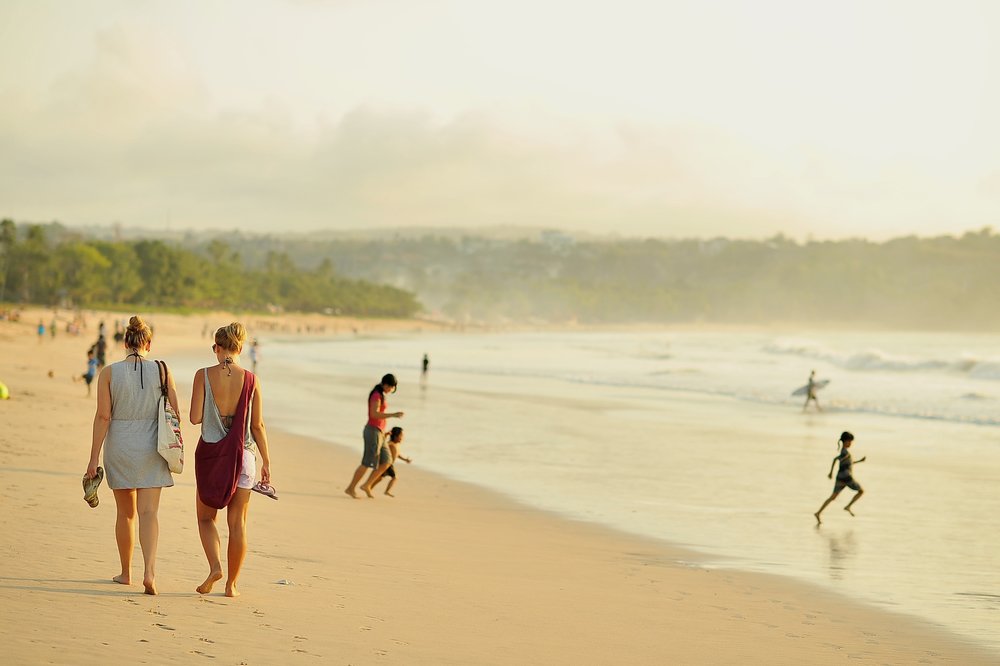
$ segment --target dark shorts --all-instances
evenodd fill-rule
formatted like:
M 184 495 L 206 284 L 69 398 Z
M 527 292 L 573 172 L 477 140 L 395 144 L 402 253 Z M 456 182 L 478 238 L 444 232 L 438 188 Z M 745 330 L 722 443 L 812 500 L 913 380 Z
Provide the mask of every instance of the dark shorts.
M 362 461 L 363 466 L 374 469 L 382 460 L 382 455 L 389 456 L 388 447 L 384 445 L 384 433 L 372 426 L 366 425 L 363 430 L 364 450 Z
M 861 486 L 851 477 L 837 477 L 835 484 L 834 492 L 840 492 L 846 487 L 856 491 L 861 491 Z
M 385 471 L 384 476 L 386 476 L 394 479 L 396 478 L 396 474 L 394 470 L 394 465 L 390 465 L 390 467 Z
M 82 377 L 88 385 L 90 385 L 94 379 L 94 375 L 90 374 L 83 374 Z

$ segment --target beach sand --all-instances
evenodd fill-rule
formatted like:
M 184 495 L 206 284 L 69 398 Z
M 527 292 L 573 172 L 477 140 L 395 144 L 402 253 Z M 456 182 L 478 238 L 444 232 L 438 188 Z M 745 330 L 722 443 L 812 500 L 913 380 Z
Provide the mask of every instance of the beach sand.
M 188 468 L 161 497 L 157 597 L 143 595 L 141 585 L 121 586 L 110 581 L 118 566 L 113 534 L 115 501 L 105 485 L 96 510 L 83 503 L 80 480 L 87 463 L 95 401 L 70 377 L 84 372 L 86 348 L 97 326 L 92 316 L 90 334 L 73 339 L 62 332 L 40 343 L 33 331 L 40 313 L 27 311 L 20 324 L 0 322 L 0 379 L 10 387 L 12 400 L 0 402 L 0 526 L 0 618 L 7 664 L 196 663 L 199 657 L 227 664 L 316 663 L 349 664 L 736 664 L 945 663 L 996 663 L 997 656 L 914 618 L 893 614 L 785 578 L 701 567 L 698 556 L 679 548 L 537 511 L 490 492 L 407 466 L 395 498 L 351 500 L 342 491 L 360 456 L 360 440 L 339 447 L 271 430 L 272 472 L 280 501 L 253 496 L 249 520 L 249 549 L 237 599 L 224 598 L 222 585 L 205 597 L 194 592 L 207 570 L 195 522 L 193 460 L 197 429 L 187 424 Z M 209 342 L 200 335 L 206 316 L 158 315 L 152 358 L 196 353 Z M 182 410 L 187 413 L 190 377 L 178 377 Z M 137 544 L 133 580 L 140 578 L 142 558 Z M 385 322 L 403 331 L 411 324 Z M 109 363 L 122 356 L 111 349 Z

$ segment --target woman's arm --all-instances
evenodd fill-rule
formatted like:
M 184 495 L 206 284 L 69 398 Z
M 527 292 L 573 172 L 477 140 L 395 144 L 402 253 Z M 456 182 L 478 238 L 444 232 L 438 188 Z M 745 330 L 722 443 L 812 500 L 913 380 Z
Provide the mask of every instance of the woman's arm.
M 832 478 L 832 475 L 834 467 L 839 459 L 839 455 L 833 459 L 833 460 L 831 464 L 830 470 L 828 474 L 828 478 Z
M 190 414 L 190 420 L 192 424 L 197 425 L 201 423 L 203 418 L 205 391 L 203 370 L 197 371 L 193 381 Z
M 267 485 L 270 481 L 270 467 L 269 448 L 262 413 L 262 399 L 260 382 L 258 381 L 254 393 L 253 400 L 251 422 L 251 431 L 260 453 L 262 462 L 261 471 L 261 481 Z
M 87 470 L 87 478 L 94 478 L 97 473 L 101 451 L 109 429 L 112 410 L 112 404 L 110 387 L 111 375 L 111 369 L 109 365 L 101 371 L 98 380 L 98 402 L 93 424 L 92 448 Z

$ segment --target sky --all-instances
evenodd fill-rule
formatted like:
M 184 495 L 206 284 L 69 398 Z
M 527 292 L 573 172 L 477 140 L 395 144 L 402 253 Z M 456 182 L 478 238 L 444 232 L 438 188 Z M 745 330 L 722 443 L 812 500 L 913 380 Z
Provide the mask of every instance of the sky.
M 515 225 L 624 236 L 828 238 L 955 234 L 997 224 L 1000 209 L 1000 3 L 964 1 L 822 0 L 244 0 L 105 0 L 89 3 L 54 0 L 3 0 L 0 10 L 0 213 L 19 222 L 57 220 L 65 224 L 267 232 Z

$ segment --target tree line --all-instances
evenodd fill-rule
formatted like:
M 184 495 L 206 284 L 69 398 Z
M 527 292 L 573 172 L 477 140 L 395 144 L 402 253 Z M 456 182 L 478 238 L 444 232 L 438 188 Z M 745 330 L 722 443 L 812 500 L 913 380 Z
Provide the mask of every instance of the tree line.
M 17 229 L 7 220 L 0 229 L 1 277 L 8 300 L 51 302 L 63 295 L 78 303 L 140 303 L 156 306 L 259 308 L 275 303 L 289 309 L 375 316 L 406 316 L 421 310 L 461 322 L 494 323 L 526 322 L 767 324 L 772 322 L 825 325 L 980 330 L 1000 328 L 1000 237 L 989 228 L 957 236 L 905 237 L 878 242 L 856 239 L 798 242 L 783 236 L 757 240 L 711 239 L 588 239 L 557 232 L 531 232 L 515 238 L 456 231 L 382 234 L 354 237 L 313 234 L 266 235 L 190 233 L 169 244 L 155 238 L 127 241 L 84 239 L 57 225 Z
M 0 302 L 28 303 L 74 307 L 113 306 L 141 306 L 145 308 L 218 309 L 261 311 L 277 309 L 305 312 L 323 312 L 348 316 L 411 317 L 422 309 L 413 292 L 363 279 L 346 277 L 335 272 L 331 261 L 321 261 L 310 268 L 301 267 L 283 252 L 269 251 L 251 267 L 241 257 L 239 252 L 220 239 L 195 249 L 153 238 L 129 241 L 87 239 L 59 225 L 20 225 L 6 218 L 0 222 Z
M 709 239 L 581 239 L 552 231 L 516 239 L 500 239 L 464 234 L 406 236 L 360 239 L 327 239 L 295 237 L 245 238 L 236 242 L 251 263 L 263 261 L 269 251 L 289 252 L 305 267 L 329 260 L 346 276 L 381 279 L 414 291 L 429 310 L 457 320 L 502 321 L 762 324 L 771 322 L 926 329 L 983 329 L 1000 327 L 1000 237 L 989 228 L 957 236 L 905 237 L 879 242 L 857 239 L 798 242 L 783 236 L 757 240 Z

